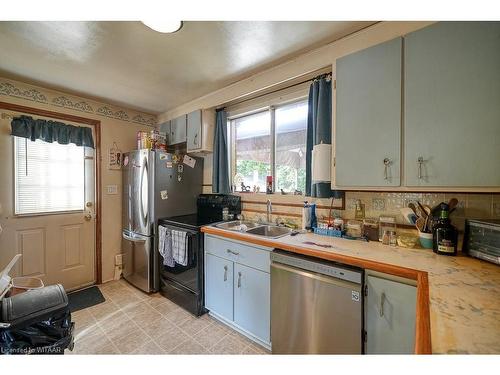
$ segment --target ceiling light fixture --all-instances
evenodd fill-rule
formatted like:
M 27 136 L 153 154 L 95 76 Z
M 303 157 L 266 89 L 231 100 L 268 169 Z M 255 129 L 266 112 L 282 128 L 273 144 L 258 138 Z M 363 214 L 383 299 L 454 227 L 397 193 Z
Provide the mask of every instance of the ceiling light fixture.
M 181 29 L 183 25 L 183 21 L 161 20 L 149 20 L 147 21 L 141 21 L 142 23 L 151 29 L 158 32 L 163 33 L 174 33 Z

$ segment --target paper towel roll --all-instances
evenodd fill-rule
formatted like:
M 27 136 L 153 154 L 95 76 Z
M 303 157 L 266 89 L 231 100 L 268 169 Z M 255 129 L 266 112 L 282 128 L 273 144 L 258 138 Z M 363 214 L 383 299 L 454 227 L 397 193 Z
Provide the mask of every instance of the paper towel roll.
M 331 145 L 321 143 L 313 147 L 312 154 L 312 182 L 331 182 Z

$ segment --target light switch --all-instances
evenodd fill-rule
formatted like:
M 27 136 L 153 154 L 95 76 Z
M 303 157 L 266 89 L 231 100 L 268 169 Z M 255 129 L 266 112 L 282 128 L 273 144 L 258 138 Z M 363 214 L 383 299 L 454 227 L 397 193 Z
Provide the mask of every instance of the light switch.
M 116 195 L 117 193 L 118 188 L 117 185 L 107 185 L 107 194 L 110 195 Z

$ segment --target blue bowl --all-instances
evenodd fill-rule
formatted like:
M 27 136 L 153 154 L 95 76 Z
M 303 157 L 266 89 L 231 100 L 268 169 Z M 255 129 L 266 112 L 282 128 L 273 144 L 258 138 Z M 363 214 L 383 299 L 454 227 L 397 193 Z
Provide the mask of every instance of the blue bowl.
M 432 249 L 433 247 L 433 238 L 432 233 L 419 233 L 419 237 L 420 243 L 422 247 L 428 249 Z

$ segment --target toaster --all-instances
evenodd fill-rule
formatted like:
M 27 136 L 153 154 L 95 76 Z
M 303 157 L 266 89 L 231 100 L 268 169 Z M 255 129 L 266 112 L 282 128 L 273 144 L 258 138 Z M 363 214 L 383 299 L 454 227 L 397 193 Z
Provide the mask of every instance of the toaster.
M 475 219 L 467 219 L 465 223 L 464 241 L 462 251 L 472 257 L 478 258 L 495 264 L 500 265 L 500 220 L 496 219 L 487 219 L 483 220 Z

